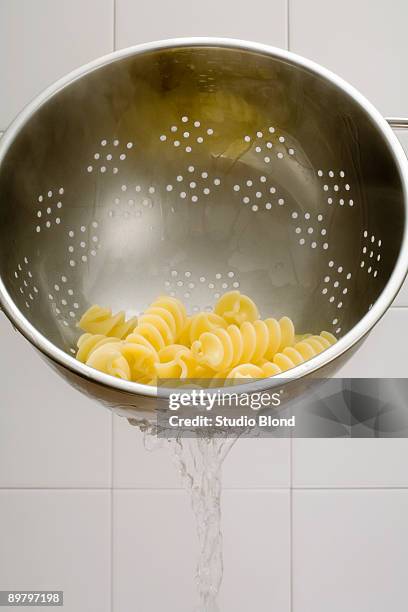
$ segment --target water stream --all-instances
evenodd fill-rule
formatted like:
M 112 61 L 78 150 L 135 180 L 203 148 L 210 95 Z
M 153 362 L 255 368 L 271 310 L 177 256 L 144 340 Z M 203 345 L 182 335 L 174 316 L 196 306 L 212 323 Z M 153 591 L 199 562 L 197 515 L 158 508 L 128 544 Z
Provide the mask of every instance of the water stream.
M 145 421 L 141 422 L 131 421 L 132 425 L 137 425 L 144 434 L 144 442 L 146 449 L 151 450 L 160 447 L 165 443 L 169 444 L 172 450 L 175 462 L 185 487 L 191 498 L 191 504 L 195 518 L 199 549 L 196 573 L 196 579 L 199 603 L 196 612 L 219 612 L 218 596 L 223 576 L 223 550 L 221 520 L 222 464 L 238 437 L 227 438 L 203 437 L 178 437 L 167 440 L 157 437 L 157 428 Z

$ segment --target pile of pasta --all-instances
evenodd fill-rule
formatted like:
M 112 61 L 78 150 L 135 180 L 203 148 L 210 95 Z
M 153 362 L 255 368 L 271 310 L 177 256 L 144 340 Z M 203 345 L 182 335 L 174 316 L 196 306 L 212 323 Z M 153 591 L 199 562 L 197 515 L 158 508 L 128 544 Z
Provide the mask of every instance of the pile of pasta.
M 77 325 L 83 332 L 78 341 L 77 359 L 96 369 L 122 379 L 156 386 L 158 379 L 230 379 L 263 378 L 277 375 L 298 365 L 322 352 L 336 342 L 335 335 L 323 330 L 319 335 L 297 335 L 292 320 L 285 316 L 278 320 L 273 318 L 261 319 L 256 304 L 247 296 L 236 290 L 221 295 L 212 312 L 202 312 L 189 316 L 182 302 L 174 297 L 163 296 L 156 299 L 140 317 L 127 319 L 123 311 L 113 315 L 110 309 L 94 305 L 87 310 Z

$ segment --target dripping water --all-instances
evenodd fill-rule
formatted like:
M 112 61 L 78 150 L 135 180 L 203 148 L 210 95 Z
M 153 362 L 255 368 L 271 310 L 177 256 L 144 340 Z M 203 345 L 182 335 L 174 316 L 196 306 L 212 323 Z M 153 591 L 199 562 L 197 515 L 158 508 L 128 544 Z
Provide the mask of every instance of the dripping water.
M 217 602 L 223 576 L 223 547 L 221 523 L 221 505 L 222 471 L 223 462 L 236 441 L 237 437 L 202 437 L 199 432 L 195 437 L 180 437 L 169 439 L 158 437 L 158 428 L 146 421 L 137 421 L 132 419 L 130 424 L 138 426 L 144 435 L 144 445 L 147 450 L 153 450 L 162 447 L 164 443 L 168 444 L 172 450 L 176 466 L 180 474 L 183 484 L 190 496 L 191 504 L 195 518 L 199 549 L 196 573 L 196 580 L 199 604 L 196 612 L 221 612 Z

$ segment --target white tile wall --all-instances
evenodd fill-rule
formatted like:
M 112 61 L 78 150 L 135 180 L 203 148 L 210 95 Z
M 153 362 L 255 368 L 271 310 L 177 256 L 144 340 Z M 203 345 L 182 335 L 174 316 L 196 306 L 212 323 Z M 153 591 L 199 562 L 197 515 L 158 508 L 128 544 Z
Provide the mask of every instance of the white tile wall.
M 246 488 L 251 489 L 286 488 L 290 487 L 290 457 L 291 443 L 289 439 L 239 439 L 232 448 L 223 470 L 224 487 L 234 489 Z
M 196 547 L 193 518 L 186 493 L 181 490 L 130 490 L 114 492 L 113 519 L 113 610 L 120 612 L 135 609 L 141 612 L 154 612 L 164 609 L 180 612 L 191 612 L 194 608 L 195 599 L 194 580 Z
M 38 0 L 1 0 L 0 13 L 0 80 L 2 93 L 0 107 L 0 128 L 6 128 L 19 110 L 43 89 L 54 81 L 75 68 L 99 56 L 110 52 L 113 48 L 113 17 L 114 5 L 113 0 Z
M 355 86 L 375 104 L 384 115 L 395 115 L 408 116 L 408 81 L 402 77 L 405 71 L 407 50 L 406 27 L 408 16 L 408 6 L 405 0 L 395 0 L 391 3 L 381 0 L 343 0 L 339 2 L 327 2 L 327 0 L 290 0 L 290 49 L 320 63 L 337 73 Z
M 140 612 L 153 612 L 164 609 L 174 612 L 192 612 L 195 604 L 195 595 L 193 582 L 196 560 L 195 526 L 187 495 L 184 491 L 168 490 L 164 491 L 124 490 L 114 492 L 114 532 L 113 576 L 114 610 L 130 610 L 130 602 L 135 602 Z M 290 496 L 288 491 L 277 490 L 273 491 L 225 491 L 223 495 L 223 520 L 225 575 L 220 598 L 222 612 L 246 612 L 252 609 L 290 611 Z
M 0 519 L 0 588 L 64 588 L 67 611 L 129 612 L 136 608 L 142 612 L 165 608 L 171 612 L 193 609 L 195 549 L 194 527 L 188 499 L 182 490 L 168 450 L 144 451 L 141 435 L 125 421 L 111 415 L 61 382 L 0 315 Z M 254 609 L 299 612 L 319 611 L 382 612 L 392 603 L 393 611 L 406 610 L 403 576 L 408 536 L 406 525 L 408 443 L 404 440 L 295 440 L 292 447 L 286 440 L 240 440 L 233 449 L 224 469 L 224 500 L 225 578 L 221 596 L 222 612 Z M 157 0 L 142 4 L 129 0 L 2 0 L 0 7 L 0 129 L 5 127 L 33 96 L 62 74 L 103 53 L 143 41 L 174 36 L 211 35 L 247 38 L 290 48 L 330 67 L 360 88 L 386 114 L 408 114 L 408 82 L 406 78 L 408 4 L 403 0 L 368 0 L 333 2 L 322 0 L 222 0 L 199 4 L 183 0 L 174 3 Z M 406 354 L 394 340 L 404 337 L 408 328 L 408 283 L 391 309 L 343 371 L 344 376 L 407 375 Z M 408 135 L 398 135 L 408 151 Z
M 408 531 L 406 527 L 406 513 L 408 509 L 408 490 L 392 491 L 377 490 L 357 491 L 343 490 L 339 491 L 294 491 L 293 499 L 293 612 L 346 612 L 383 612 L 389 608 L 394 612 L 404 612 L 406 608 L 406 553 L 408 545 Z
M 286 48 L 287 44 L 287 9 L 286 0 L 253 0 L 249 6 L 247 0 L 208 0 L 204 3 L 194 2 L 190 0 L 179 0 L 175 3 L 161 0 L 151 0 L 142 6 L 133 0 L 116 0 L 116 44 L 118 48 L 134 45 L 139 42 L 186 36 L 215 36 L 245 39 L 259 41 Z
M 111 590 L 110 582 L 111 566 L 110 514 L 111 508 L 110 493 L 101 491 L 25 490 L 0 490 L 0 590 L 64 590 L 64 612 L 110 612 Z
M 408 487 L 408 441 L 404 439 L 298 439 L 293 440 L 293 488 L 358 488 L 377 487 L 388 488 Z
M 290 524 L 290 494 L 288 490 L 250 491 L 226 491 L 223 496 L 223 527 L 225 567 L 224 580 L 220 597 L 220 607 L 223 612 L 246 612 L 253 610 L 291 612 L 290 583 L 291 543 Z

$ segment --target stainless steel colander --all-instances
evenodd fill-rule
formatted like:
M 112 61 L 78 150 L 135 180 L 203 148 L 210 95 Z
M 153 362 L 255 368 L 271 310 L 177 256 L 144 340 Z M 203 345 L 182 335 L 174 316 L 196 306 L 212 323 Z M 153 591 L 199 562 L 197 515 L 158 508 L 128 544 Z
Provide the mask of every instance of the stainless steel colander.
M 3 137 L 0 147 L 0 302 L 12 322 L 72 384 L 110 404 L 150 409 L 157 392 L 152 388 L 111 378 L 74 360 L 78 316 L 93 302 L 137 315 L 160 293 L 182 298 L 191 312 L 212 307 L 221 293 L 236 288 L 253 297 L 264 315 L 291 316 L 299 331 L 331 330 L 342 340 L 321 355 L 282 376 L 291 379 L 334 369 L 390 306 L 404 278 L 408 263 L 407 214 L 407 160 L 389 125 L 363 96 L 342 80 L 316 64 L 285 51 L 258 44 L 218 39 L 183 39 L 143 45 L 109 55 L 78 70 L 48 89 L 24 110 Z M 272 387 L 276 379 L 262 380 L 261 388 Z

